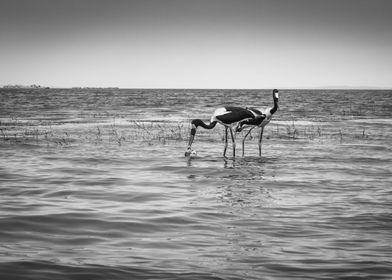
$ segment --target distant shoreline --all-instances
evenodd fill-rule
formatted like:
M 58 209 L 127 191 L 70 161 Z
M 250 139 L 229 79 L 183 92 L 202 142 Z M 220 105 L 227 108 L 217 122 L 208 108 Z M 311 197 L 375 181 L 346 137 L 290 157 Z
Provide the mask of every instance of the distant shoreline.
M 143 87 L 98 87 L 53 87 L 37 85 L 34 84 L 30 86 L 20 85 L 5 85 L 0 87 L 2 89 L 73 89 L 100 90 L 104 89 L 111 90 L 122 90 L 126 89 L 135 90 L 268 90 L 271 88 L 190 88 L 168 88 L 164 87 L 160 88 L 152 87 L 151 88 L 147 87 L 143 88 Z M 332 86 L 330 87 L 324 87 L 302 88 L 296 88 L 280 87 L 276 87 L 282 90 L 392 90 L 392 87 L 388 88 L 378 87 L 359 87 L 337 86 Z

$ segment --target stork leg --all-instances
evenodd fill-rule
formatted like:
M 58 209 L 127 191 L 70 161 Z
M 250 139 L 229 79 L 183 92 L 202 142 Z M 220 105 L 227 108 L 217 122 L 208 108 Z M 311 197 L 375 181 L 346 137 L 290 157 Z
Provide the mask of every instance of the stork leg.
M 232 138 L 233 154 L 233 157 L 235 157 L 235 153 L 236 145 L 235 136 L 234 136 L 232 128 L 230 126 L 229 130 L 230 129 L 231 138 Z
M 228 129 L 229 128 L 225 127 L 225 144 L 224 149 L 223 156 L 226 157 L 226 152 L 228 144 Z
M 245 141 L 247 137 L 250 133 L 254 127 L 251 127 L 253 128 L 249 128 L 251 129 L 247 132 L 242 141 L 242 157 L 244 157 L 244 153 Z
M 259 143 L 259 155 L 261 158 L 261 145 L 263 134 L 264 127 L 262 127 L 260 132 Z

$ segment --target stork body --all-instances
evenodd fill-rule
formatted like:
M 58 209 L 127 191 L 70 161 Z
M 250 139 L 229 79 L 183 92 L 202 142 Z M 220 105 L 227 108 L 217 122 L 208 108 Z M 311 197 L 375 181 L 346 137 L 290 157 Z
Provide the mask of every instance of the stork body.
M 235 132 L 240 131 L 246 126 L 252 126 L 251 130 L 247 133 L 242 142 L 244 151 L 244 143 L 246 137 L 254 127 L 260 126 L 263 127 L 270 121 L 271 117 L 270 117 L 277 109 L 277 98 L 276 100 L 274 108 L 264 114 L 262 111 L 255 108 L 247 108 L 227 106 L 216 109 L 211 117 L 209 124 L 206 123 L 199 119 L 195 119 L 191 121 L 191 131 L 187 151 L 185 152 L 185 156 L 191 155 L 192 151 L 191 147 L 195 137 L 196 131 L 199 126 L 205 129 L 211 129 L 215 127 L 218 122 L 225 127 L 225 143 L 223 155 L 225 158 L 228 144 L 228 131 L 230 131 L 233 149 L 233 157 L 235 157 L 236 142 L 235 139 Z M 277 95 L 278 90 L 274 90 L 274 96 Z M 236 127 L 235 131 L 233 133 L 233 127 Z M 259 153 L 261 156 L 261 149 Z M 261 140 L 262 134 L 260 138 Z

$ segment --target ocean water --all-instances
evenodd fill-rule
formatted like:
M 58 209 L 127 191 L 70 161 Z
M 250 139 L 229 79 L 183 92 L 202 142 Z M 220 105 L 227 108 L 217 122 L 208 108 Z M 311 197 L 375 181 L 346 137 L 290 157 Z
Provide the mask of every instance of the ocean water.
M 198 153 L 194 158 L 184 157 L 192 117 L 208 120 L 215 107 L 227 105 L 268 107 L 272 105 L 271 90 L 189 90 L 63 89 L 0 89 L 0 279 L 343 279 L 392 279 L 392 91 L 348 90 L 281 90 L 278 111 L 263 133 L 262 156 L 258 156 L 257 131 L 252 132 L 245 145 L 245 156 L 241 157 L 241 134 L 237 135 L 237 157 L 231 157 L 231 145 L 227 151 L 228 158 L 223 158 L 223 128 L 218 126 L 213 130 L 198 130 L 193 147 Z

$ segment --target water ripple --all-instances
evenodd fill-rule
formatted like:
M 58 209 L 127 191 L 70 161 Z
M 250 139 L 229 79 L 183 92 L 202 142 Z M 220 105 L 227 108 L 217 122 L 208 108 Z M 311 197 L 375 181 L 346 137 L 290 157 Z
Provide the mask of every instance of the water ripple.
M 361 92 L 344 92 L 344 97 L 353 96 L 336 103 L 342 91 L 287 91 L 282 93 L 282 108 L 266 130 L 262 148 L 262 157 L 258 157 L 257 137 L 247 139 L 245 157 L 223 158 L 222 130 L 199 130 L 194 145 L 198 155 L 192 159 L 183 157 L 189 131 L 189 112 L 184 111 L 192 97 L 191 115 L 209 118 L 207 110 L 227 100 L 238 103 L 270 96 L 268 91 L 182 90 L 59 90 L 33 93 L 0 91 L 4 103 L 0 104 L 0 194 L 0 279 L 312 279 L 389 279 L 392 275 L 392 231 L 391 150 L 390 105 L 392 96 L 389 91 Z M 147 109 L 156 115 L 153 119 L 145 113 Z M 379 104 L 378 111 L 368 104 Z M 209 104 L 211 94 L 217 97 Z M 375 115 L 369 120 L 368 112 Z

